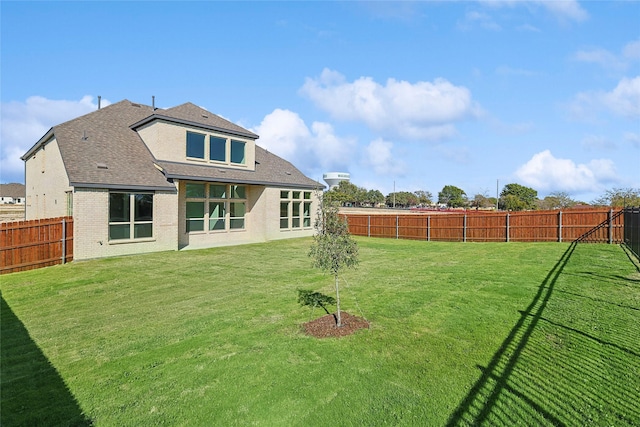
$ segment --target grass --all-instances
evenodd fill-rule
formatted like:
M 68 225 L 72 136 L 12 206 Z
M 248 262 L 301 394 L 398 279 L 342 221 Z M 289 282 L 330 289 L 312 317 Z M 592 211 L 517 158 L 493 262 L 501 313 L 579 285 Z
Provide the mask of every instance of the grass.
M 168 425 L 261 425 L 266 426 L 355 425 L 639 425 L 640 413 L 640 273 L 620 246 L 548 243 L 441 243 L 359 238 L 361 266 L 342 276 L 342 309 L 370 320 L 372 327 L 345 338 L 319 340 L 301 334 L 300 324 L 325 313 L 297 305 L 297 288 L 310 289 L 332 295 L 332 279 L 312 269 L 307 254 L 311 239 L 299 239 L 251 245 L 95 260 L 2 276 L 1 425 L 85 425 L 108 426 Z

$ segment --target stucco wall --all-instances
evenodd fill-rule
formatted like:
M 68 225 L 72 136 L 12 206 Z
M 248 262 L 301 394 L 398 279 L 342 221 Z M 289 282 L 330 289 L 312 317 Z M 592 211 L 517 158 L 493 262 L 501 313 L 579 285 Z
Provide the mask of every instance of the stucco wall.
M 26 193 L 25 216 L 26 220 L 67 216 L 67 191 L 71 190 L 58 145 L 56 139 L 52 138 L 30 157 L 25 162 Z
M 254 140 L 237 136 L 231 136 L 232 139 L 245 142 L 245 164 L 241 165 L 229 163 L 187 159 L 186 154 L 186 132 L 189 131 L 207 135 L 205 139 L 205 144 L 209 143 L 208 135 L 213 135 L 225 138 L 230 136 L 223 133 L 204 130 L 200 128 L 193 127 L 160 121 L 156 121 L 139 128 L 137 131 L 140 136 L 156 159 L 161 160 L 199 164 L 219 165 L 230 168 L 246 170 L 255 170 L 255 142 Z M 229 150 L 229 144 L 227 144 L 227 150 Z
M 247 213 L 245 217 L 245 230 L 218 231 L 212 232 L 186 232 L 186 216 L 185 181 L 181 181 L 178 185 L 179 189 L 179 248 L 184 249 L 194 249 L 250 243 L 255 243 L 281 239 L 309 236 L 313 235 L 314 231 L 313 227 L 293 230 L 280 230 L 280 194 L 281 188 L 258 186 L 247 186 Z M 312 194 L 312 226 L 319 200 Z
M 74 259 L 78 260 L 103 257 L 161 251 L 178 249 L 178 211 L 177 194 L 173 192 L 155 192 L 153 202 L 153 238 L 146 240 L 125 242 L 119 241 L 109 242 L 108 226 L 109 216 L 109 191 L 105 189 L 75 189 L 74 194 Z

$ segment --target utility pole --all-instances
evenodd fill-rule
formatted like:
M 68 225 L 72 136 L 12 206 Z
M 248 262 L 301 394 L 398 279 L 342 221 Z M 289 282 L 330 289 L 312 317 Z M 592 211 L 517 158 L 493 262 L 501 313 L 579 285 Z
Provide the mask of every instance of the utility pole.
M 395 208 L 396 193 L 395 184 L 395 179 L 393 182 L 393 208 Z
M 496 211 L 498 211 L 498 207 L 499 193 L 499 179 L 497 179 L 496 188 Z

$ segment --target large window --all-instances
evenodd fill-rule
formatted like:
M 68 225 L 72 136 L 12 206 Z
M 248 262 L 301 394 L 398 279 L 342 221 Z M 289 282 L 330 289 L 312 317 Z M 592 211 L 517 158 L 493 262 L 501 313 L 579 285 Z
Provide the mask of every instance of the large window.
M 186 156 L 192 158 L 205 159 L 205 148 L 204 143 L 206 135 L 192 132 L 187 132 L 186 141 Z
M 223 231 L 245 229 L 246 201 L 246 186 L 209 183 L 186 183 L 186 232 Z
M 245 143 L 241 141 L 231 140 L 231 163 L 240 164 L 245 164 Z
M 246 165 L 246 142 L 214 135 L 209 135 L 187 131 L 186 134 L 186 157 L 192 159 L 198 159 L 205 160 L 209 162 L 233 164 L 238 165 Z M 208 144 L 206 142 L 208 135 Z
M 307 191 L 298 191 L 282 190 L 280 194 L 280 229 L 298 229 L 311 227 L 311 192 Z
M 153 193 L 131 193 L 111 192 L 109 195 L 109 240 L 128 240 L 149 238 L 153 237 Z

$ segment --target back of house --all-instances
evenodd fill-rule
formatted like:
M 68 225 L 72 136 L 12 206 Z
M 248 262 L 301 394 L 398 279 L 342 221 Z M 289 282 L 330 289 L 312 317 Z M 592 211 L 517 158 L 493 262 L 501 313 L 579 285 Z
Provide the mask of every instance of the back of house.
M 51 128 L 22 158 L 25 162 L 26 198 L 26 220 L 70 216 L 74 218 L 74 260 L 147 252 L 232 245 L 312 235 L 312 217 L 318 206 L 318 191 L 323 185 L 307 177 L 289 162 L 257 145 L 258 135 L 191 103 L 167 109 L 160 109 L 124 100 Z

